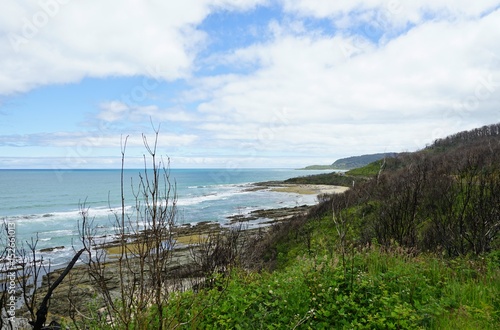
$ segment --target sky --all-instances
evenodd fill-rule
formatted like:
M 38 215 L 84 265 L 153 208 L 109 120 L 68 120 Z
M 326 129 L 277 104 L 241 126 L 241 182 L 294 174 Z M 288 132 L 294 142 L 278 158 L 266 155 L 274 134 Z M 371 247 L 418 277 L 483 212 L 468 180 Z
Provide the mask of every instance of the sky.
M 371 153 L 414 151 L 452 133 L 500 122 L 500 1 L 440 0 L 186 0 L 182 1 L 138 0 L 60 0 L 14 1 L 0 0 L 0 169 L 19 168 L 77 169 L 82 168 L 119 168 L 122 146 L 126 145 L 126 167 L 141 167 L 144 153 L 142 134 L 153 145 L 155 130 L 159 130 L 157 149 L 159 155 L 170 158 L 171 168 L 230 168 L 273 167 L 294 168 L 314 164 L 330 164 L 340 158 Z

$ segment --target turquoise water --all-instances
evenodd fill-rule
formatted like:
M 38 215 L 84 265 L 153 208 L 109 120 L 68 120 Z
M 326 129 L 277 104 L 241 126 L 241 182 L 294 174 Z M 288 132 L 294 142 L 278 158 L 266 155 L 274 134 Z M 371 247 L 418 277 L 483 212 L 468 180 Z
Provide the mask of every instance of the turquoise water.
M 78 224 L 81 219 L 79 210 L 80 204 L 84 202 L 94 220 L 100 235 L 113 235 L 115 231 L 113 210 L 117 210 L 120 205 L 120 170 L 76 170 L 68 171 L 46 170 L 0 170 L 0 219 L 15 223 L 18 243 L 39 235 L 37 249 L 42 249 L 64 246 L 49 255 L 54 265 L 65 263 L 73 251 L 72 245 L 78 246 Z M 274 180 L 283 180 L 287 178 L 325 172 L 323 171 L 309 171 L 305 172 L 288 169 L 171 169 L 170 174 L 171 183 L 176 186 L 177 197 L 178 224 L 206 221 L 226 222 L 229 215 L 246 214 L 254 210 L 284 207 L 316 203 L 316 196 L 274 192 L 266 190 L 254 191 L 247 190 L 251 183 Z M 131 187 L 137 188 L 140 170 L 125 170 L 125 203 L 129 210 L 135 203 Z M 248 225 L 258 225 L 257 221 Z

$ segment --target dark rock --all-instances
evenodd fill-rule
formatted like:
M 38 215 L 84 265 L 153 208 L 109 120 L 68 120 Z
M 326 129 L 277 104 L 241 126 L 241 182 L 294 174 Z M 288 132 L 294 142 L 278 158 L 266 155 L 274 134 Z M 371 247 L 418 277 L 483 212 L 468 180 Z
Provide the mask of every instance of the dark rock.
M 40 252 L 53 252 L 55 250 L 60 249 L 64 249 L 64 246 L 56 246 L 58 247 L 53 247 L 41 249 Z

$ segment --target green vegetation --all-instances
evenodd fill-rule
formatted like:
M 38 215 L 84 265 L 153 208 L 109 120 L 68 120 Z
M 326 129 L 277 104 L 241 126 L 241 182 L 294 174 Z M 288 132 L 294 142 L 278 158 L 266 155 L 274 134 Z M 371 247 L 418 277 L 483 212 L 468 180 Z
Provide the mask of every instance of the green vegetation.
M 497 329 L 500 322 L 500 246 L 499 242 L 500 168 L 500 142 L 495 134 L 480 134 L 474 139 L 477 130 L 460 136 L 459 144 L 448 141 L 446 148 L 429 148 L 417 153 L 400 155 L 394 160 L 379 161 L 344 175 L 333 174 L 295 179 L 289 182 L 330 183 L 360 177 L 372 177 L 343 194 L 326 198 L 305 218 L 298 218 L 272 232 L 264 256 L 275 271 L 251 272 L 238 268 L 233 270 L 226 286 L 222 283 L 200 295 L 189 293 L 177 296 L 178 302 L 197 307 L 176 314 L 176 324 L 183 324 L 188 329 L 205 328 L 334 329 Z M 500 124 L 485 131 L 500 132 Z M 219 295 L 221 288 L 226 291 L 223 297 Z
M 390 157 L 378 160 L 359 168 L 352 169 L 346 172 L 346 175 L 355 177 L 358 176 L 369 178 L 377 177 L 383 171 L 395 171 L 404 167 L 405 166 L 404 159 L 409 155 L 405 153 L 401 153 L 396 157 Z
M 308 223 L 311 236 L 309 243 L 302 237 L 291 233 L 275 247 L 278 251 L 279 267 L 273 272 L 249 272 L 239 269 L 233 271 L 221 299 L 219 289 L 225 285 L 222 279 L 219 286 L 201 294 L 187 293 L 177 295 L 168 313 L 175 314 L 176 324 L 187 322 L 181 329 L 247 329 L 251 328 L 286 329 L 494 329 L 500 320 L 500 287 L 499 254 L 492 253 L 481 258 L 460 258 L 450 260 L 426 254 L 415 256 L 411 251 L 401 248 L 384 249 L 377 244 L 355 249 L 350 246 L 344 258 L 339 253 L 339 240 L 332 241 L 338 234 L 330 214 L 320 219 Z M 180 311 L 178 306 L 190 307 Z
M 297 177 L 285 180 L 284 183 L 297 184 L 312 184 L 333 185 L 349 187 L 353 186 L 353 184 L 367 181 L 371 176 L 376 174 L 380 170 L 380 166 L 379 162 L 375 162 L 366 166 L 362 168 L 351 170 L 345 173 L 341 172 L 336 172 Z
M 354 178 L 350 176 L 347 176 L 343 173 L 333 172 L 329 173 L 314 175 L 300 177 L 288 179 L 284 181 L 284 183 L 303 184 L 320 184 L 333 185 L 344 186 L 349 187 L 353 185 L 353 181 L 360 181 L 364 178 Z
M 286 183 L 310 183 L 344 185 L 352 187 L 343 194 L 321 196 L 320 201 L 306 216 L 296 216 L 286 222 L 276 224 L 253 239 L 232 230 L 225 236 L 217 232 L 213 239 L 207 239 L 193 251 L 203 281 L 184 291 L 170 291 L 162 272 L 157 278 L 162 280 L 161 303 L 153 299 L 136 310 L 129 308 L 126 323 L 116 317 L 111 324 L 109 314 L 97 312 L 98 307 L 88 307 L 93 316 L 73 323 L 80 328 L 105 329 L 249 329 L 255 328 L 276 329 L 498 329 L 500 319 L 500 124 L 466 132 L 441 140 L 420 152 L 400 154 L 345 173 L 334 173 L 291 179 Z M 121 311 L 119 302 L 113 307 Z
M 379 160 L 362 167 L 349 170 L 346 174 L 349 175 L 354 176 L 358 176 L 371 177 L 376 176 L 383 167 L 384 162 L 382 161 L 384 160 Z
M 362 167 L 369 164 L 379 160 L 396 157 L 397 153 L 390 152 L 388 153 L 384 153 L 370 154 L 358 156 L 354 156 L 336 160 L 332 165 L 334 168 L 341 169 L 352 169 Z
M 382 159 L 396 157 L 398 154 L 390 152 L 392 153 L 381 153 L 356 156 L 349 157 L 336 160 L 333 164 L 329 165 L 311 165 L 304 168 L 301 170 L 348 170 L 361 167 Z
M 334 185 L 350 187 L 357 183 L 365 182 L 374 177 L 384 170 L 394 170 L 403 166 L 398 158 L 385 158 L 373 162 L 362 167 L 354 168 L 345 172 L 336 172 L 297 177 L 285 180 L 284 183 L 307 184 L 319 184 Z
M 300 169 L 303 170 L 334 170 L 338 169 L 331 165 L 311 165 L 309 166 L 305 166 L 307 167 Z
M 336 172 L 321 174 L 298 177 L 285 180 L 285 183 L 310 184 L 323 184 L 345 186 L 349 187 L 356 183 L 364 182 L 378 175 L 382 170 L 394 170 L 403 166 L 400 159 L 390 157 L 388 158 L 380 159 L 370 163 L 361 167 L 357 167 L 345 172 Z M 334 168 L 333 166 L 327 165 L 325 168 L 320 168 L 314 165 L 315 169 L 329 169 L 327 167 Z M 306 169 L 314 169 L 309 167 Z M 400 154 L 401 157 L 404 154 Z

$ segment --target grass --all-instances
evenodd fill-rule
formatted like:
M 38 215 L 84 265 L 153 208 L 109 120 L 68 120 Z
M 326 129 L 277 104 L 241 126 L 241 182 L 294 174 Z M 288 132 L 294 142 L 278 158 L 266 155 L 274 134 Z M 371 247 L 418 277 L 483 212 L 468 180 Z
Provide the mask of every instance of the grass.
M 376 245 L 348 252 L 346 266 L 331 241 L 334 230 L 329 217 L 309 223 L 312 242 L 309 250 L 302 238 L 293 234 L 284 242 L 278 244 L 280 268 L 273 272 L 254 273 L 236 269 L 232 274 L 222 297 L 218 288 L 199 294 L 188 293 L 176 296 L 177 302 L 170 305 L 178 307 L 180 303 L 190 308 L 174 310 L 177 324 L 191 320 L 180 329 L 239 329 L 254 328 L 277 329 L 437 329 L 493 329 L 500 323 L 500 271 L 494 255 L 481 259 L 466 258 L 449 260 L 433 255 L 414 255 L 402 249 L 383 250 Z
M 181 300 L 192 299 L 186 306 L 194 306 L 178 314 L 178 322 L 185 321 L 192 315 L 199 316 L 183 328 L 230 329 L 262 328 L 273 329 L 287 328 L 314 329 L 341 329 L 345 328 L 368 329 L 494 329 L 499 320 L 498 309 L 499 289 L 496 283 L 484 282 L 484 278 L 472 281 L 463 281 L 448 277 L 449 269 L 444 262 L 437 264 L 433 257 L 425 257 L 415 262 L 395 253 L 382 253 L 375 249 L 356 256 L 352 273 L 345 273 L 338 258 L 326 256 L 312 258 L 307 256 L 299 257 L 293 265 L 277 272 L 260 274 L 235 271 L 232 276 L 225 295 L 220 301 L 216 300 L 221 292 L 212 289 L 203 295 L 183 295 Z
M 383 160 L 379 160 L 369 164 L 363 167 L 353 169 L 346 172 L 346 175 L 354 176 L 371 177 L 376 176 L 380 170 Z
M 342 211 L 342 215 L 350 220 L 345 229 L 347 233 L 343 249 L 339 242 L 337 228 L 330 215 L 308 220 L 302 227 L 292 231 L 274 246 L 278 267 L 272 272 L 265 271 L 255 272 L 239 268 L 233 268 L 228 277 L 214 276 L 211 288 L 198 291 L 173 292 L 165 308 L 164 318 L 159 320 L 152 307 L 149 328 L 157 329 L 162 321 L 165 328 L 192 329 L 430 329 L 497 329 L 500 322 L 500 251 L 494 251 L 487 255 L 449 259 L 437 254 L 420 254 L 399 247 L 383 248 L 375 242 L 366 246 L 356 246 L 357 228 L 356 220 L 365 212 L 358 206 Z M 200 238 L 195 235 L 177 238 L 189 242 Z
M 343 173 L 334 172 L 314 175 L 304 176 L 290 179 L 283 181 L 286 183 L 309 184 L 319 184 L 336 185 L 350 187 L 355 183 L 362 182 L 374 177 L 378 174 L 383 163 L 385 168 L 394 168 L 398 166 L 396 160 L 389 158 L 385 160 L 376 161 L 362 167 L 353 169 Z
M 403 163 L 396 158 L 388 157 L 389 158 L 379 160 L 371 163 L 365 166 L 349 170 L 345 174 L 349 176 L 356 177 L 362 177 L 371 178 L 377 176 L 382 167 L 384 171 L 385 170 L 393 170 L 397 169 L 401 167 Z

